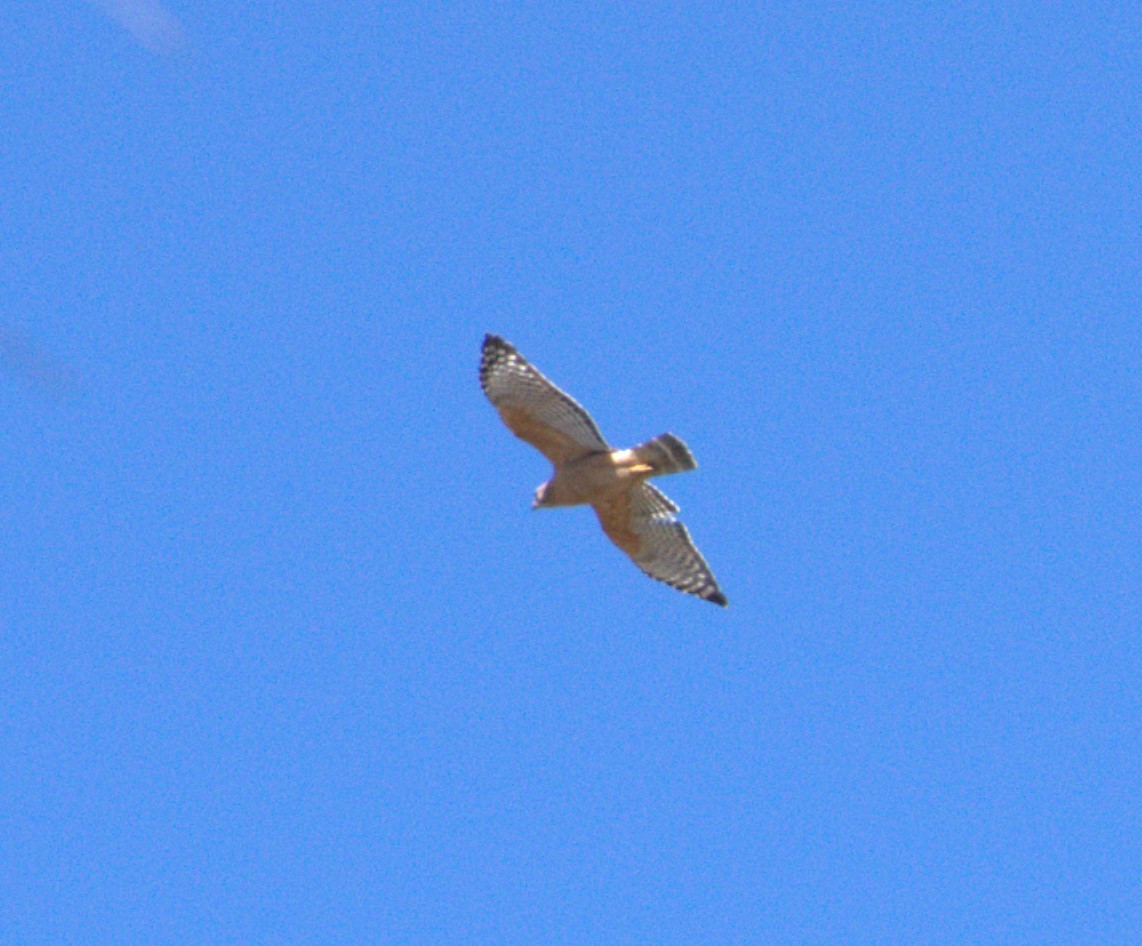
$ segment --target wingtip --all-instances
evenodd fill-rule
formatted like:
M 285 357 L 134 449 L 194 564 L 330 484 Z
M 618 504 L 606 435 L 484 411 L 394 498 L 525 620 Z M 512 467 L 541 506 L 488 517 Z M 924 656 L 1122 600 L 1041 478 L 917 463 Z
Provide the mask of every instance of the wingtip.
M 481 354 L 479 370 L 479 377 L 482 388 L 487 392 L 487 381 L 490 373 L 495 365 L 505 358 L 510 356 L 514 349 L 501 337 L 492 333 L 486 333 L 481 348 Z
M 728 601 L 725 595 L 721 591 L 716 591 L 704 597 L 706 600 L 722 607 L 728 607 Z

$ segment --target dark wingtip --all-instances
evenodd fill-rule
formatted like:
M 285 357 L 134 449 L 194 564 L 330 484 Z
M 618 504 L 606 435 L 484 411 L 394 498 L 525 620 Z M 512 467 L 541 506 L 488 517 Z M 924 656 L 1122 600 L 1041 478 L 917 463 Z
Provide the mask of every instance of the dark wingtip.
M 728 600 L 722 592 L 717 591 L 705 596 L 705 600 L 709 601 L 723 607 L 728 606 Z
M 499 362 L 504 355 L 514 350 L 501 336 L 486 332 L 481 349 L 481 356 L 479 370 L 479 379 L 482 387 L 487 390 L 486 385 L 489 374 L 495 364 Z

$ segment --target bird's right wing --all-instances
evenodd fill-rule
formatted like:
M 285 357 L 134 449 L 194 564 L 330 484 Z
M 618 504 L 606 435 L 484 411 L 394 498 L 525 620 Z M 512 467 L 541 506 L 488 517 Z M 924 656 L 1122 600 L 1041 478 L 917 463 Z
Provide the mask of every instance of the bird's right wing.
M 677 589 L 722 606 L 728 604 L 708 564 L 694 545 L 686 528 L 675 516 L 679 507 L 655 487 L 643 481 L 628 491 L 616 494 L 593 506 L 603 529 L 612 541 L 627 554 L 644 573 Z

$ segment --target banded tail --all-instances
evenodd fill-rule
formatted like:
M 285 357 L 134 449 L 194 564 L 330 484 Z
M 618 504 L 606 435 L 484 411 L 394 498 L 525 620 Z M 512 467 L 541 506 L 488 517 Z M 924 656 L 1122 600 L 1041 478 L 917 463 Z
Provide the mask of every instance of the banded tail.
M 671 433 L 665 433 L 635 447 L 630 451 L 641 464 L 645 464 L 652 469 L 651 476 L 657 476 L 684 472 L 693 470 L 698 466 L 691 452 L 683 441 Z

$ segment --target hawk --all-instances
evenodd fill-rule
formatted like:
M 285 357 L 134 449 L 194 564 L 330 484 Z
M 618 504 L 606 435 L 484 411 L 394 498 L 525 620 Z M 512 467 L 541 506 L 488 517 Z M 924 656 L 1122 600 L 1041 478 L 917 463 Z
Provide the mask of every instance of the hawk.
M 509 429 L 544 454 L 554 464 L 554 476 L 536 490 L 532 508 L 592 505 L 605 534 L 649 576 L 682 591 L 722 606 L 728 603 L 704 558 L 694 545 L 686 528 L 674 517 L 680 508 L 647 480 L 651 477 L 694 470 L 697 464 L 686 444 L 669 432 L 630 449 L 614 450 L 603 438 L 594 420 L 576 401 L 549 381 L 503 338 L 489 333 L 484 339 L 479 374 L 481 386 Z

